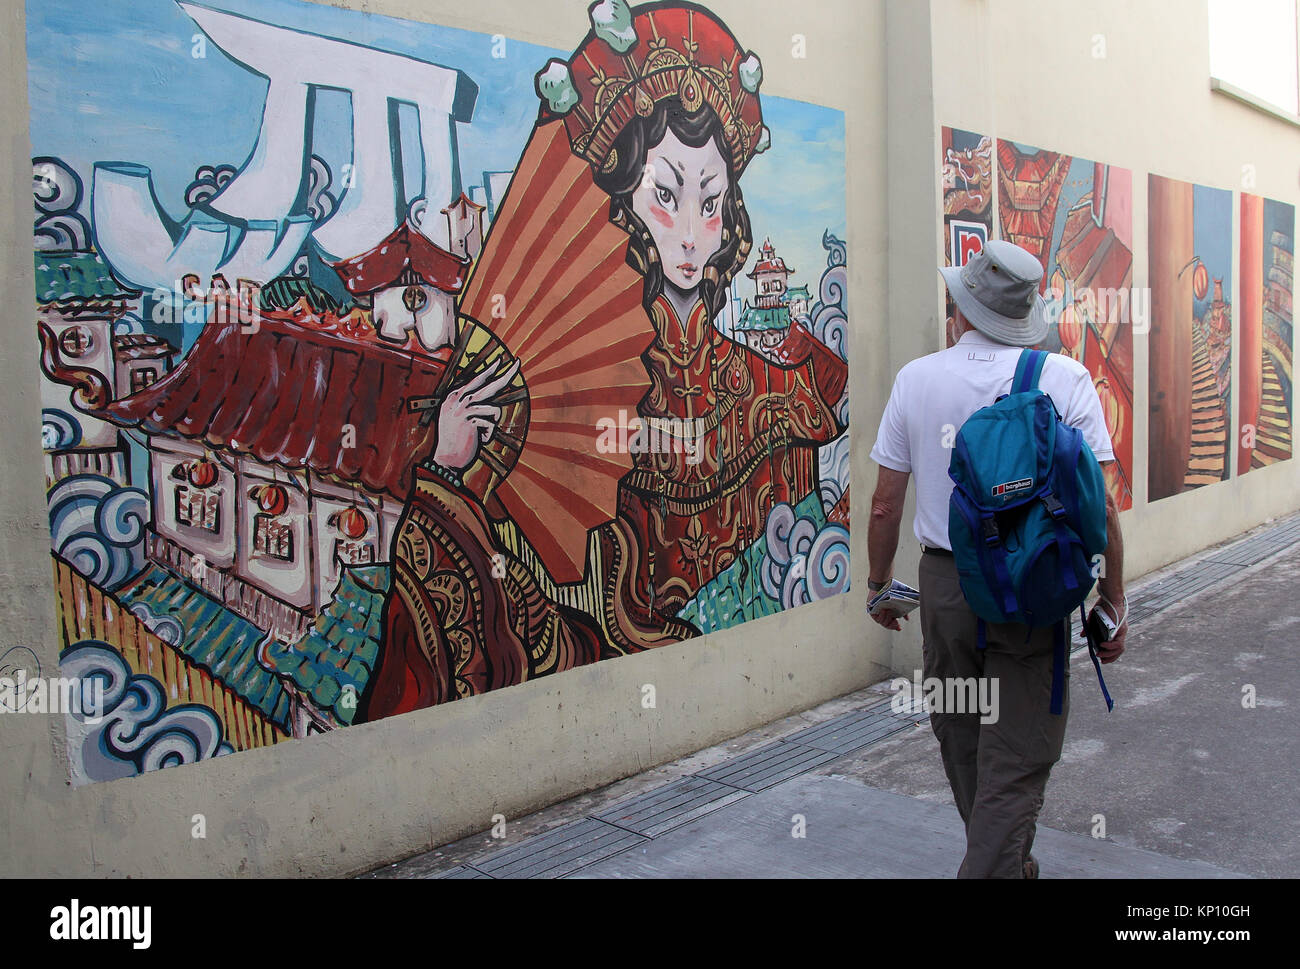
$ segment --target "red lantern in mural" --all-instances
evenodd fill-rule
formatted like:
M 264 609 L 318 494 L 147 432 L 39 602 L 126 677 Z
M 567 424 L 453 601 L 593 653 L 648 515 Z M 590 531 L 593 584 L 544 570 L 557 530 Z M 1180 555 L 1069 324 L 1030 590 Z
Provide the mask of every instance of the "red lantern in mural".
M 333 513 L 327 519 L 328 523 L 338 529 L 347 539 L 355 541 L 360 539 L 368 532 L 368 521 L 362 512 L 355 507 L 349 507 Z
M 1123 423 L 1123 413 L 1119 399 L 1111 387 L 1108 378 L 1102 377 L 1095 379 L 1095 388 L 1101 403 L 1105 423 L 1113 443 L 1118 441 L 1124 428 Z
M 1192 281 L 1195 299 L 1199 301 L 1205 299 L 1209 289 L 1209 277 L 1208 270 L 1205 264 L 1198 259 L 1195 264 Z
M 1083 328 L 1072 302 L 1067 302 L 1062 310 L 1058 326 L 1058 331 L 1062 345 L 1063 352 L 1078 360 L 1080 345 L 1083 334 Z
M 219 471 L 216 464 L 204 458 L 189 464 L 187 468 L 187 476 L 191 484 L 197 488 L 204 489 L 215 484 L 219 476 Z
M 260 485 L 249 490 L 249 497 L 257 502 L 259 510 L 264 513 L 274 516 L 283 515 L 289 508 L 289 499 L 287 491 L 283 486 L 275 484 L 273 485 Z

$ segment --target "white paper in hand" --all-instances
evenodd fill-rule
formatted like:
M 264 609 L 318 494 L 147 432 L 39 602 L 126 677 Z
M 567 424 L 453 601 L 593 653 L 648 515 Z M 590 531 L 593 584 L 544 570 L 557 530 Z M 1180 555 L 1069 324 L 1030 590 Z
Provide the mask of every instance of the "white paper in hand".
M 873 615 L 885 610 L 889 610 L 900 616 L 906 615 L 919 606 L 919 591 L 894 578 L 891 584 L 874 595 L 868 602 L 868 612 Z

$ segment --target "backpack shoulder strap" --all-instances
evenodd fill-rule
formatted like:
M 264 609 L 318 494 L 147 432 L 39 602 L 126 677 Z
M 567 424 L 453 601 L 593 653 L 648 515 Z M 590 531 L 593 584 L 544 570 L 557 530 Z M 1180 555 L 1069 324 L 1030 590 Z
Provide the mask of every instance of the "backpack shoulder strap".
M 1022 352 L 1019 357 L 1011 391 L 1012 394 L 1025 392 L 1037 388 L 1040 376 L 1048 354 L 1044 351 L 1026 348 Z

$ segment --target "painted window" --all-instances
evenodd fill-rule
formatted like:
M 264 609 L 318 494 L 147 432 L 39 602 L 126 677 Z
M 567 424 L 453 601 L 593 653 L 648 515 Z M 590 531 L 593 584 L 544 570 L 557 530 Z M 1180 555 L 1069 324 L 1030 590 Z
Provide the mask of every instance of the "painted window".
M 221 505 L 222 491 L 218 489 L 197 490 L 187 485 L 176 485 L 173 490 L 175 517 L 179 525 L 219 534 L 221 530 Z
M 254 518 L 254 552 L 279 560 L 289 562 L 294 561 L 294 528 L 292 524 L 279 521 L 278 517 L 267 514 L 256 514 Z
M 157 379 L 157 372 L 156 368 L 148 367 L 140 367 L 132 371 L 131 376 L 131 392 L 135 393 L 155 383 Z

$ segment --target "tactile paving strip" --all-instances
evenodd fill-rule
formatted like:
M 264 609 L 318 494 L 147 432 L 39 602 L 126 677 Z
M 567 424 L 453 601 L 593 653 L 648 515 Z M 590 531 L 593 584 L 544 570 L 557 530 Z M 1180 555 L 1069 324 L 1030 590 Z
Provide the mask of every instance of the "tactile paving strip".
M 697 776 L 752 792 L 765 790 L 789 778 L 808 771 L 838 757 L 838 754 L 797 743 L 777 741 L 698 773 Z
M 1206 561 L 1249 567 L 1300 540 L 1300 517 L 1228 546 L 1208 557 Z
M 469 866 L 493 878 L 557 878 L 646 841 L 646 837 L 593 818 L 584 818 L 542 835 L 532 837 L 513 847 L 499 849 L 471 861 Z
M 460 865 L 453 868 L 427 876 L 432 879 L 488 879 L 490 876 L 471 867 Z
M 796 743 L 842 755 L 913 726 L 919 718 L 917 714 L 910 711 L 905 715 L 892 713 L 889 700 L 882 706 L 877 704 L 869 708 L 842 715 L 785 738 L 785 742 Z
M 1137 623 L 1205 589 L 1210 587 L 1300 541 L 1300 516 L 1296 516 L 1249 537 L 1230 544 L 1199 561 L 1144 587 L 1138 592 L 1129 596 L 1130 622 Z
M 703 778 L 690 776 L 622 802 L 592 817 L 648 837 L 654 837 L 748 796 L 750 792 Z

